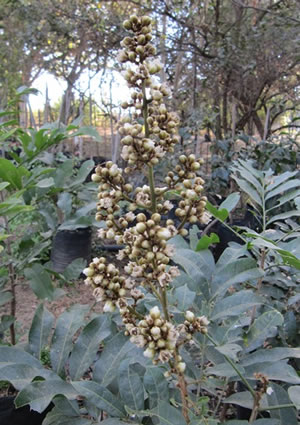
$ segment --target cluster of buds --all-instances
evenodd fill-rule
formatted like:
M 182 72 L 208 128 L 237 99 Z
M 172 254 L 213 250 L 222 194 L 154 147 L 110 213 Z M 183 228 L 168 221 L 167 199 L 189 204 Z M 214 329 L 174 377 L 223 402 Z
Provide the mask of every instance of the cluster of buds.
M 179 163 L 175 168 L 174 172 L 170 171 L 165 179 L 166 184 L 170 190 L 174 189 L 180 192 L 182 199 L 175 210 L 175 215 L 180 219 L 182 223 L 189 223 L 194 224 L 198 222 L 201 223 L 207 223 L 210 218 L 205 211 L 205 209 L 207 198 L 202 195 L 204 180 L 195 173 L 200 169 L 203 162 L 202 158 L 197 160 L 194 154 L 190 154 L 189 156 L 183 155 L 179 156 Z M 184 228 L 182 233 L 184 237 L 186 233 L 187 233 Z
M 130 340 L 137 345 L 144 348 L 144 355 L 152 359 L 154 363 L 171 361 L 171 372 L 183 373 L 185 365 L 178 353 L 179 339 L 183 334 L 184 341 L 188 341 L 194 332 L 206 333 L 208 322 L 204 316 L 196 317 L 188 310 L 183 324 L 176 327 L 170 322 L 168 311 L 164 302 L 167 288 L 175 277 L 179 275 L 179 269 L 170 264 L 175 249 L 167 241 L 177 234 L 185 235 L 186 231 L 183 227 L 185 223 L 204 222 L 206 198 L 202 194 L 204 181 L 197 174 L 202 162 L 193 155 L 181 155 L 178 164 L 173 171 L 167 174 L 165 187 L 155 187 L 153 167 L 168 153 L 174 152 L 174 145 L 180 141 L 178 133 L 179 120 L 175 112 L 169 112 L 166 105 L 170 92 L 166 85 L 153 80 L 152 76 L 160 72 L 161 64 L 157 61 L 151 61 L 151 56 L 155 55 L 155 48 L 151 44 L 151 19 L 147 17 L 138 17 L 134 15 L 124 22 L 124 27 L 134 34 L 130 37 L 126 37 L 122 43 L 123 50 L 118 54 L 119 61 L 130 65 L 124 75 L 129 87 L 133 89 L 130 101 L 122 104 L 123 109 L 132 108 L 129 115 L 122 118 L 118 127 L 121 137 L 122 151 L 121 155 L 128 165 L 123 172 L 118 166 L 110 161 L 96 169 L 91 179 L 99 185 L 96 219 L 105 221 L 106 227 L 99 231 L 99 237 L 110 239 L 126 247 L 119 252 L 117 259 L 121 260 L 128 259 L 123 276 L 113 264 L 107 264 L 104 257 L 94 259 L 84 271 L 86 276 L 85 283 L 94 287 L 94 295 L 97 300 L 104 302 L 104 311 L 109 312 L 118 309 Z M 139 314 L 138 303 L 144 296 L 144 288 L 154 294 L 161 302 L 164 312 L 164 318 L 157 306 L 152 308 L 146 316 Z M 132 171 L 141 169 L 148 167 L 149 185 L 135 188 L 127 181 L 126 175 Z M 181 199 L 176 205 L 166 199 L 168 191 L 176 191 Z M 120 201 L 129 202 L 129 211 L 120 216 Z M 169 218 L 170 212 L 181 221 L 177 228 L 175 221 Z
M 125 182 L 125 180 L 122 174 L 122 170 L 117 165 L 110 161 L 108 161 L 105 165 L 96 167 L 95 172 L 92 176 L 92 181 L 99 183 L 98 190 L 98 198 L 96 218 L 97 221 L 106 220 L 106 229 L 102 229 L 98 232 L 100 237 L 106 239 L 115 239 L 117 235 L 120 235 L 125 228 L 127 228 L 129 223 L 135 219 L 132 215 L 128 215 L 128 221 L 126 217 L 119 220 L 115 216 L 120 210 L 119 202 L 125 199 L 132 192 L 133 188 L 131 184 Z
M 124 21 L 123 25 L 126 30 L 131 31 L 136 35 L 133 37 L 125 37 L 121 43 L 121 46 L 125 49 L 119 52 L 118 58 L 120 62 L 125 62 L 130 61 L 133 63 L 140 63 L 144 61 L 147 57 L 155 55 L 156 51 L 153 45 L 150 44 L 152 37 L 151 33 L 152 29 L 152 22 L 151 18 L 147 16 L 137 17 L 136 15 L 132 15 L 129 20 Z
M 173 324 L 165 320 L 161 315 L 160 309 L 156 306 L 150 310 L 149 314 L 144 319 L 139 321 L 136 326 L 130 323 L 126 325 L 126 333 L 130 338 L 131 342 L 135 343 L 137 346 L 145 348 L 144 352 L 144 356 L 152 359 L 154 363 L 160 362 L 164 363 L 169 361 L 175 354 L 176 343 L 179 335 Z
M 176 229 L 171 225 L 163 227 L 159 224 L 161 220 L 161 216 L 158 212 L 153 214 L 148 218 L 143 212 L 136 215 L 136 225 L 130 229 L 124 231 L 123 236 L 117 241 L 126 244 L 126 248 L 120 252 L 118 258 L 123 259 L 126 255 L 130 261 L 124 270 L 133 278 L 138 278 L 142 286 L 146 286 L 150 282 L 155 286 L 158 282 L 161 287 L 167 287 L 173 278 L 179 275 L 179 269 L 175 266 L 167 267 L 174 252 L 172 245 L 167 245 L 167 240 L 176 234 Z
M 85 284 L 93 286 L 94 290 L 93 294 L 97 301 L 104 302 L 104 312 L 110 312 L 114 311 L 118 300 L 126 295 L 128 289 L 125 277 L 119 275 L 119 270 L 112 264 L 107 264 L 106 257 L 94 258 L 88 267 L 82 271 L 86 275 Z
M 179 142 L 179 137 L 177 133 L 179 121 L 175 113 L 168 111 L 165 103 L 165 99 L 170 96 L 170 91 L 165 84 L 155 84 L 152 80 L 151 76 L 160 72 L 162 65 L 157 61 L 148 61 L 155 53 L 155 48 L 150 42 L 152 38 L 151 33 L 151 20 L 148 16 L 138 17 L 134 15 L 124 22 L 124 27 L 133 33 L 133 37 L 126 37 L 122 42 L 123 49 L 119 54 L 118 58 L 121 63 L 129 62 L 135 65 L 135 69 L 130 68 L 125 71 L 124 76 L 129 86 L 135 89 L 132 94 L 130 102 L 124 102 L 121 106 L 125 109 L 133 106 L 135 111 L 132 115 L 134 123 L 130 117 L 125 117 L 120 121 L 119 132 L 122 137 L 121 142 L 123 146 L 121 155 L 124 160 L 128 162 L 129 170 L 135 169 L 139 169 L 146 164 L 156 165 L 163 156 L 168 152 L 173 152 L 175 144 Z M 138 119 L 140 117 L 144 120 L 144 126 L 138 123 Z M 147 111 L 145 111 L 145 105 L 147 105 Z
M 192 339 L 192 335 L 195 333 L 199 332 L 203 334 L 207 334 L 207 329 L 209 322 L 206 316 L 202 316 L 196 317 L 194 313 L 193 312 L 188 310 L 185 314 L 185 320 L 183 324 L 179 325 L 179 331 L 181 335 L 184 339 L 188 341 Z

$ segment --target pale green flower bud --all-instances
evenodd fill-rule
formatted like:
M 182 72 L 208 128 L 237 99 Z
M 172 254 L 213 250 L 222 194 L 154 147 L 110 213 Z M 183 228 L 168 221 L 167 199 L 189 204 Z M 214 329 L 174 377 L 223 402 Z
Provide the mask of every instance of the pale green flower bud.
M 197 216 L 193 215 L 189 218 L 189 223 L 193 224 L 197 223 L 198 219 Z
M 147 35 L 145 34 L 151 33 L 152 28 L 150 27 L 152 26 L 144 26 L 141 31 L 143 33 L 141 34 Z M 152 52 L 151 54 L 153 54 Z
M 186 364 L 183 362 L 179 362 L 177 365 L 177 369 L 180 373 L 184 373 L 184 372 L 186 368 Z
M 137 24 L 139 20 L 137 16 L 135 15 L 131 15 L 130 18 L 130 22 L 135 23 L 133 24 Z
M 129 135 L 125 136 L 125 137 L 121 139 L 121 143 L 125 145 L 130 145 L 133 141 L 133 137 L 130 135 Z
M 176 342 L 174 341 L 168 341 L 166 342 L 166 346 L 170 351 L 171 349 L 171 351 L 175 349 L 176 345 Z
M 150 315 L 152 319 L 157 319 L 161 317 L 161 313 L 158 306 L 154 306 L 150 311 Z
M 179 234 L 184 237 L 185 236 L 189 235 L 188 234 L 188 230 L 183 228 L 179 230 Z
M 187 190 L 186 193 L 186 197 L 189 199 L 195 199 L 197 196 L 196 192 L 193 190 Z
M 92 174 L 91 179 L 93 182 L 99 183 L 101 181 L 101 177 L 96 174 Z
M 135 61 L 136 59 L 136 54 L 133 52 L 129 52 L 128 55 L 129 60 L 131 61 Z
M 136 48 L 136 53 L 140 55 L 143 55 L 145 52 L 145 50 L 143 46 L 142 45 L 138 45 Z
M 145 26 L 149 26 L 152 22 L 150 17 L 148 16 L 142 16 L 141 21 L 142 25 Z
M 151 218 L 155 223 L 159 223 L 161 219 L 161 215 L 159 213 L 156 213 L 152 214 Z
M 107 239 L 114 239 L 115 235 L 115 234 L 114 230 L 110 228 L 107 232 L 106 235 Z
M 159 113 L 161 114 L 165 114 L 167 113 L 167 109 L 165 105 L 166 104 L 161 104 L 159 108 Z
M 141 234 L 145 232 L 146 228 L 147 228 L 145 223 L 141 222 L 139 222 L 138 224 L 137 222 L 136 228 L 137 232 Z
M 185 316 L 186 320 L 188 320 L 191 324 L 194 321 L 195 317 L 194 313 L 188 310 L 187 312 L 186 310 Z
M 176 127 L 176 123 L 173 121 L 169 121 L 168 124 L 168 128 L 175 128 Z
M 109 174 L 111 177 L 115 177 L 119 172 L 120 171 L 117 165 L 118 164 L 113 164 L 109 170 Z
M 191 168 L 194 172 L 195 171 L 199 170 L 201 166 L 199 162 L 194 162 L 193 164 L 192 162 Z
M 144 34 L 142 34 L 138 36 L 137 41 L 139 45 L 141 45 L 146 44 L 147 40 L 146 42 L 146 38 Z
M 88 267 L 84 269 L 83 272 L 87 277 L 92 277 L 94 274 L 94 269 L 90 267 Z
M 152 252 L 147 252 L 146 257 L 146 258 L 148 262 L 152 261 L 155 257 L 155 254 Z
M 171 234 L 169 230 L 166 228 L 162 228 L 158 230 L 157 235 L 158 239 L 162 240 L 166 240 L 170 238 L 171 238 Z
M 158 348 L 164 348 L 166 345 L 166 341 L 162 339 L 159 339 L 156 344 Z
M 150 348 L 147 348 L 143 353 L 144 356 L 148 358 L 153 358 L 155 355 L 155 350 Z
M 161 100 L 163 96 L 161 92 L 157 90 L 153 92 L 153 99 L 157 101 Z
M 161 335 L 161 331 L 159 327 L 155 326 L 151 328 L 151 331 L 150 331 L 154 338 L 155 337 L 159 337 Z
M 131 21 L 130 20 L 126 20 L 123 22 L 123 26 L 126 30 L 130 30 L 132 27 Z
M 145 141 L 143 143 L 143 147 L 145 151 L 149 151 L 154 149 L 155 145 L 154 141 L 153 141 L 150 139 L 145 139 Z
M 106 301 L 106 302 L 103 308 L 103 312 L 107 313 L 110 312 L 114 312 L 116 307 L 115 306 L 112 301 Z
M 188 179 L 185 179 L 183 182 L 184 187 L 187 188 L 191 188 L 192 186 L 192 181 Z

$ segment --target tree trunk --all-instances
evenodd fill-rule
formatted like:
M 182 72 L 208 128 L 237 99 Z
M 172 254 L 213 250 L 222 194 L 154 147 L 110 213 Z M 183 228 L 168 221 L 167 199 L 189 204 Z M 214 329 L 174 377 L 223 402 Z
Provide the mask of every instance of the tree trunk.
M 263 139 L 264 135 L 264 127 L 256 111 L 255 110 L 252 114 L 253 120 L 256 127 L 258 131 L 261 138 Z
M 213 106 L 213 110 L 216 115 L 215 122 L 215 135 L 217 140 L 221 140 L 222 138 L 221 118 L 220 113 L 220 99 L 219 86 L 216 84 L 214 92 L 214 99 Z
M 223 132 L 226 136 L 227 135 L 228 129 L 227 113 L 228 105 L 227 91 L 227 87 L 225 87 L 223 92 L 222 103 L 222 118 Z

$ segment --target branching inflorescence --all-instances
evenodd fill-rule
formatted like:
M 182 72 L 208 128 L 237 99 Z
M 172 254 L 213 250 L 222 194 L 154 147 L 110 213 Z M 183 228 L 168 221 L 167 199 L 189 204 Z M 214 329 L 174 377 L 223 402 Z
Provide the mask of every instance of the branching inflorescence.
M 205 317 L 196 318 L 190 310 L 185 313 L 185 322 L 178 326 L 174 325 L 168 308 L 167 291 L 173 279 L 180 274 L 178 268 L 169 264 L 175 249 L 167 241 L 177 234 L 185 236 L 188 231 L 183 227 L 187 223 L 206 222 L 206 197 L 202 195 L 204 179 L 196 175 L 203 161 L 192 155 L 180 155 L 177 167 L 165 177 L 165 187 L 155 187 L 154 168 L 167 153 L 173 153 L 175 144 L 179 142 L 178 129 L 179 121 L 175 112 L 169 112 L 166 103 L 171 92 L 166 85 L 157 83 L 155 75 L 161 71 L 161 64 L 153 58 L 156 49 L 151 43 L 151 20 L 148 16 L 138 17 L 134 15 L 124 22 L 124 27 L 134 35 L 124 38 L 118 58 L 120 62 L 131 64 L 124 72 L 125 79 L 132 90 L 131 100 L 122 104 L 123 109 L 130 109 L 131 114 L 121 119 L 119 131 L 122 137 L 122 157 L 129 165 L 123 170 L 110 161 L 103 166 L 98 166 L 92 180 L 99 183 L 98 201 L 96 219 L 106 221 L 106 228 L 99 231 L 99 237 L 110 239 L 126 246 L 118 253 L 118 260 L 127 260 L 123 275 L 114 264 L 107 264 L 105 257 L 94 259 L 84 272 L 87 277 L 85 283 L 93 286 L 96 299 L 104 303 L 104 312 L 113 311 L 118 308 L 125 327 L 125 332 L 133 343 L 144 348 L 144 355 L 153 359 L 154 364 L 161 362 L 170 364 L 170 373 L 176 373 L 182 377 L 185 367 L 178 352 L 178 347 L 183 343 L 190 340 L 194 332 L 206 333 L 208 321 Z M 148 290 L 157 298 L 159 306 L 154 306 L 146 316 L 138 312 L 138 304 Z M 135 188 L 128 181 L 128 174 L 148 168 L 148 185 Z M 119 201 L 128 201 L 130 211 L 121 215 Z M 174 204 L 166 198 L 169 193 L 175 193 L 178 201 Z M 186 391 L 185 384 L 178 380 L 184 398 Z M 176 220 L 169 219 L 170 211 Z

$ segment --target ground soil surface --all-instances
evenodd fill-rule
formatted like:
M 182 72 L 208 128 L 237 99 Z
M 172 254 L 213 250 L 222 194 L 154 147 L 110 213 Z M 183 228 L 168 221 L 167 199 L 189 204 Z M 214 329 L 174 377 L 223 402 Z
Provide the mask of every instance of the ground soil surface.
M 27 283 L 21 283 L 16 286 L 16 318 L 17 322 L 16 327 L 17 343 L 26 343 L 28 333 L 36 308 L 41 301 L 37 298 L 30 287 Z M 67 285 L 62 288 L 66 294 L 51 302 L 46 301 L 45 304 L 46 308 L 53 313 L 56 318 L 66 309 L 75 304 L 87 304 L 93 307 L 93 311 L 101 312 L 101 307 L 99 303 L 95 304 L 95 300 L 92 294 L 92 288 L 85 285 L 83 279 L 77 281 L 75 284 Z M 5 314 L 10 314 L 9 308 L 9 304 L 7 304 L 0 308 L 0 315 Z

